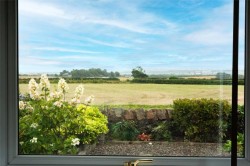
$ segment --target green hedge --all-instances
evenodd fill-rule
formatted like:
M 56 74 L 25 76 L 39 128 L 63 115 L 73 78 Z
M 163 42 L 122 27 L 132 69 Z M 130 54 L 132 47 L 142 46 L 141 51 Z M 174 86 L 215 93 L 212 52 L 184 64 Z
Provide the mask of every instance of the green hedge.
M 117 78 L 63 78 L 65 79 L 67 83 L 120 83 L 120 80 Z M 19 79 L 19 83 L 21 84 L 25 84 L 29 83 L 30 78 L 21 78 L 23 79 Z M 60 78 L 49 78 L 51 84 L 52 83 L 58 83 L 59 79 Z M 39 80 L 40 79 L 36 78 L 36 82 L 39 82 Z
M 145 83 L 162 84 L 196 84 L 213 85 L 230 85 L 232 84 L 232 80 L 225 80 L 207 79 L 168 79 L 152 78 L 140 79 L 136 78 L 134 79 L 129 82 L 134 83 Z M 239 80 L 238 83 L 240 85 L 244 85 L 244 80 Z
M 186 140 L 190 141 L 203 142 L 218 142 L 223 139 L 225 133 L 227 129 L 227 122 L 231 109 L 230 104 L 225 100 L 206 99 L 202 98 L 203 99 L 178 99 L 174 101 L 173 106 L 174 110 L 172 112 L 172 133 L 178 137 L 182 137 Z
M 237 122 L 238 127 L 237 130 L 238 128 L 238 133 L 244 133 L 245 120 L 243 119 L 245 119 L 244 110 L 244 105 L 242 106 L 238 106 L 238 124 Z M 231 133 L 232 123 L 232 119 L 231 112 L 228 117 L 228 121 L 227 132 L 225 134 L 225 139 L 229 139 L 227 140 L 231 139 Z

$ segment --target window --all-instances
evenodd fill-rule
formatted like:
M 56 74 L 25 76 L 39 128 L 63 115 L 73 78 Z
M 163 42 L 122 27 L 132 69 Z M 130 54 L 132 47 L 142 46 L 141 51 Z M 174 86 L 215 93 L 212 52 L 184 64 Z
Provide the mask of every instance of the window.
M 8 46 L 5 41 L 6 45 L 1 49 L 6 51 L 1 62 L 1 69 L 3 78 L 7 78 L 5 83 L 3 79 L 0 84 L 7 88 L 3 88 L 3 93 L 1 93 L 1 108 L 3 108 L 1 114 L 1 123 L 3 123 L 3 130 L 1 130 L 1 140 L 3 137 L 4 141 L 3 147 L 6 147 L 5 151 L 1 151 L 1 160 L 3 157 L 3 161 L 6 161 L 7 157 L 4 153 L 7 152 L 7 144 L 8 142 L 8 163 L 11 165 L 15 165 L 22 164 L 27 165 L 40 164 L 68 164 L 72 163 L 89 165 L 92 164 L 99 165 L 102 163 L 109 165 L 118 165 L 123 164 L 123 162 L 131 159 L 131 157 L 110 157 L 109 156 L 110 160 L 106 161 L 107 157 L 79 157 L 73 156 L 69 157 L 53 156 L 29 156 L 17 155 L 17 117 L 16 112 L 17 98 L 16 93 L 13 87 L 17 87 L 16 82 L 16 66 L 17 68 L 15 52 L 16 48 L 16 36 L 15 34 L 16 30 L 13 24 L 17 24 L 14 21 L 16 9 L 15 3 L 9 1 L 8 6 L 9 14 L 8 16 L 10 21 L 8 25 Z M 209 158 L 157 158 L 156 156 L 155 160 L 156 160 L 154 164 L 159 165 L 186 165 L 186 163 L 194 165 L 228 165 L 230 161 L 229 159 Z M 246 158 L 240 160 L 240 164 L 244 165 L 247 161 L 249 153 L 246 153 Z M 8 121 L 8 139 L 6 138 L 7 130 L 7 109 L 9 117 Z M 4 12 L 5 11 L 7 12 L 7 6 L 2 5 L 5 7 L 1 12 L 6 16 Z M 3 26 L 3 31 L 7 31 L 7 26 Z M 8 17 L 1 17 L 4 23 L 4 20 Z M 246 92 L 246 100 L 248 97 Z M 7 162 L 3 162 L 5 166 Z M 247 104 L 245 108 L 248 108 Z M 138 157 L 132 157 L 134 159 Z M 246 85 L 246 90 L 248 87 Z M 8 103 L 8 106 L 5 104 Z M 248 143 L 245 144 L 248 145 Z

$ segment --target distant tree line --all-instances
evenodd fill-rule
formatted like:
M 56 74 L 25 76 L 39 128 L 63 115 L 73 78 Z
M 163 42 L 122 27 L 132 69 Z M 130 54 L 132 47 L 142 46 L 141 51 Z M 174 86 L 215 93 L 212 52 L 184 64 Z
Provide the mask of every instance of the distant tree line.
M 113 71 L 109 72 L 105 69 L 101 70 L 103 69 L 97 68 L 92 68 L 88 69 L 74 69 L 71 71 L 64 70 L 58 74 L 62 77 L 80 78 L 97 78 L 106 77 L 115 78 L 120 76 L 120 73 L 116 71 L 114 73 Z

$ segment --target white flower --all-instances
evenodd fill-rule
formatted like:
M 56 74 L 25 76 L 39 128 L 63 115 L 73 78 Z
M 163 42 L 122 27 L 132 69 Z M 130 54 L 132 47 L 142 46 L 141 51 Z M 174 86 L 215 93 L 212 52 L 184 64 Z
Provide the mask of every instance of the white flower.
M 30 93 L 29 93 L 31 98 L 35 100 L 41 99 L 40 98 L 40 96 L 38 92 L 36 91 L 32 91 L 31 89 Z
M 80 98 L 82 95 L 84 91 L 84 89 L 83 85 L 80 85 L 76 87 L 75 92 L 75 96 L 76 98 Z
M 33 128 L 37 128 L 38 126 L 38 124 L 36 123 L 32 123 L 30 127 Z
M 48 110 L 49 107 L 47 106 L 41 106 L 42 109 Z
M 53 143 L 49 145 L 52 147 L 55 145 Z
M 75 104 L 80 103 L 80 99 L 79 99 L 75 97 L 73 98 L 72 98 L 70 103 L 73 104 Z
M 34 79 L 32 78 L 29 82 L 29 86 L 28 84 L 29 89 L 29 93 L 31 98 L 36 100 L 37 99 L 41 98 L 40 97 L 38 91 L 37 93 L 38 85 Z
M 62 102 L 58 101 L 57 101 L 52 105 L 59 107 L 59 108 L 62 107 Z
M 58 92 L 57 91 L 50 93 L 50 98 L 55 99 L 59 99 L 63 96 L 62 92 Z
M 92 95 L 90 96 L 85 99 L 85 104 L 89 104 L 93 102 L 94 100 L 94 96 Z
M 71 145 L 75 146 L 80 144 L 80 139 L 78 138 L 74 138 L 73 140 L 72 138 Z
M 21 145 L 23 145 L 25 143 L 22 141 L 18 143 Z
M 50 87 L 50 83 L 48 78 L 46 74 L 42 74 L 40 80 L 40 84 L 39 84 L 42 89 L 45 88 L 49 89 Z
M 68 91 L 69 87 L 65 80 L 62 78 L 61 77 L 58 83 L 58 90 L 64 93 Z
M 34 79 L 32 79 L 34 78 L 30 79 L 29 84 L 28 86 L 30 91 L 36 91 L 38 87 L 38 85 Z
M 39 140 L 35 137 L 34 137 L 29 141 L 32 143 L 37 143 L 37 140 Z
M 19 108 L 20 110 L 24 110 L 26 106 L 26 103 L 22 101 L 19 101 Z
M 34 109 L 29 103 L 27 103 L 26 108 L 28 110 L 31 112 L 35 110 Z

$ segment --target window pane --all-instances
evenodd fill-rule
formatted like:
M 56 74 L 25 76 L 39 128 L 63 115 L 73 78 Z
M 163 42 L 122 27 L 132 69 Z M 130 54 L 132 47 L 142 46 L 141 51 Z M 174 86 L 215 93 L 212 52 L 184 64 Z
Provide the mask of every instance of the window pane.
M 86 155 L 170 156 L 207 156 L 230 157 L 231 116 L 232 46 L 233 3 L 229 0 L 191 0 L 140 0 L 136 1 L 128 0 L 42 0 L 19 0 L 19 150 L 20 154 Z M 244 142 L 244 79 L 244 1 L 241 1 L 239 85 L 239 156 L 243 156 Z

